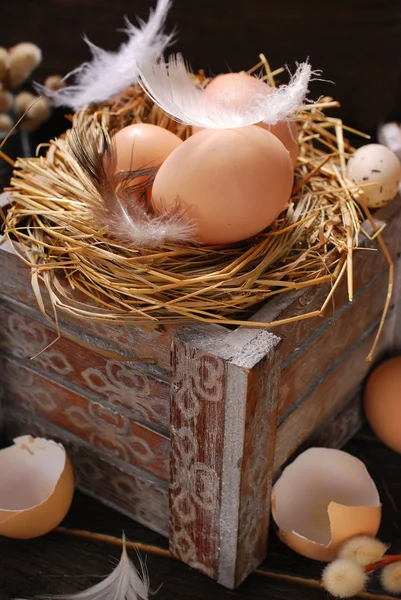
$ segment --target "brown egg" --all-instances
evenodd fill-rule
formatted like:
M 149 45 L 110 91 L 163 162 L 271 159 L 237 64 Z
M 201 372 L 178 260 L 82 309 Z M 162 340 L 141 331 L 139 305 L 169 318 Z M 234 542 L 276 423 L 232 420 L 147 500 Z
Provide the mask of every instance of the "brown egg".
M 297 125 L 295 121 L 283 121 L 271 126 L 261 123 L 260 126 L 268 130 L 280 140 L 290 154 L 290 156 L 293 166 L 295 166 L 299 154 L 298 133 Z
M 389 447 L 399 453 L 401 453 L 401 356 L 387 360 L 384 362 L 373 371 L 369 377 L 364 392 L 364 408 L 367 419 L 372 429 L 382 442 Z
M 163 163 L 166 158 L 178 147 L 182 144 L 182 140 L 177 136 L 171 132 L 161 127 L 155 125 L 142 123 L 140 124 L 132 124 L 122 129 L 114 136 L 113 140 L 117 156 L 117 170 L 122 171 L 136 170 L 145 167 L 157 166 Z
M 377 489 L 364 464 L 357 458 L 343 451 L 326 448 L 310 448 L 298 456 L 284 471 L 273 487 L 272 494 L 272 514 L 278 529 L 278 537 L 292 549 L 302 555 L 315 560 L 328 561 L 335 559 L 340 548 L 348 540 L 360 535 L 376 536 L 381 520 L 381 504 Z
M 157 212 L 174 205 L 178 200 L 189 218 L 195 220 L 198 241 L 205 244 L 230 244 L 257 234 L 271 224 L 284 208 L 290 197 L 293 180 L 293 169 L 288 152 L 275 136 L 256 125 L 232 129 L 220 130 L 204 129 L 189 138 L 167 158 L 156 175 L 153 187 L 153 203 Z
M 218 96 L 223 99 L 227 98 L 227 102 L 233 103 L 238 106 L 244 105 L 244 110 L 248 101 L 258 94 L 263 94 L 270 93 L 274 90 L 264 82 L 257 78 L 249 75 L 243 72 L 238 73 L 231 73 L 219 75 L 213 79 L 205 89 L 204 93 L 208 96 Z M 258 125 L 268 130 L 279 139 L 290 153 L 292 164 L 295 165 L 299 153 L 297 124 L 293 121 L 285 121 L 272 125 L 260 123 Z M 193 127 L 193 134 L 202 128 Z
M 0 535 L 16 539 L 28 539 L 44 535 L 59 525 L 66 515 L 71 505 L 74 489 L 74 479 L 71 464 L 62 445 L 51 440 L 36 438 L 26 435 L 15 439 L 14 444 L 0 451 Z

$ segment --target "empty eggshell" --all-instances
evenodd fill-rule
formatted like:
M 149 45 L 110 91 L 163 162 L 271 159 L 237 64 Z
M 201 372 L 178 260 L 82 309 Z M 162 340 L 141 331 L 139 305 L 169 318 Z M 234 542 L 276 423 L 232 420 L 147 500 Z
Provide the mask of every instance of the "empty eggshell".
M 66 515 L 72 502 L 74 487 L 74 480 L 72 468 L 63 446 L 51 440 L 36 438 L 27 435 L 16 438 L 13 445 L 0 451 L 0 535 L 17 539 L 29 539 L 43 535 L 56 528 Z
M 212 80 L 205 89 L 206 96 L 216 96 L 222 104 L 235 105 L 242 108 L 245 112 L 249 103 L 254 104 L 257 100 L 257 94 L 266 95 L 266 92 L 274 91 L 265 82 L 244 72 L 237 73 L 228 73 L 219 75 Z M 258 125 L 269 131 L 281 141 L 290 154 L 291 160 L 294 167 L 299 153 L 297 124 L 292 120 L 279 122 L 275 125 L 271 125 L 260 123 Z M 193 127 L 193 134 L 202 129 Z
M 368 144 L 355 151 L 348 161 L 347 169 L 349 179 L 363 189 L 363 198 L 369 208 L 378 208 L 387 204 L 394 199 L 397 194 L 401 176 L 401 165 L 399 160 L 395 153 L 387 147 L 380 144 Z
M 381 517 L 381 506 L 378 491 L 365 466 L 359 459 L 343 451 L 324 448 L 311 448 L 300 455 L 286 468 L 274 486 L 272 493 L 272 511 L 274 520 L 278 527 L 278 534 L 281 540 L 299 554 L 315 560 L 330 561 L 335 558 L 342 544 L 349 539 L 359 535 L 375 536 L 379 528 Z

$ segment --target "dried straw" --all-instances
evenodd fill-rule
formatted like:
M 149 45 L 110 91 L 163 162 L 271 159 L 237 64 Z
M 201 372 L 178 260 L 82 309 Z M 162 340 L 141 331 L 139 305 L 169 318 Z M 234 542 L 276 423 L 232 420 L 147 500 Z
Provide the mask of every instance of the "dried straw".
M 90 210 L 91 190 L 83 173 L 71 155 L 65 152 L 63 139 L 50 141 L 43 156 L 18 160 L 11 184 L 13 204 L 7 215 L 6 234 L 12 245 L 16 239 L 21 245 L 14 248 L 32 269 L 32 282 L 41 309 L 46 312 L 39 281 L 44 282 L 55 310 L 60 308 L 79 317 L 118 322 L 144 322 L 181 323 L 192 319 L 229 325 L 271 326 L 282 322 L 267 323 L 249 322 L 247 317 L 257 304 L 273 296 L 302 288 L 330 283 L 332 291 L 326 300 L 325 306 L 343 275 L 347 272 L 349 295 L 352 299 L 352 254 L 357 242 L 363 215 L 344 178 L 344 167 L 352 148 L 343 135 L 346 128 L 339 119 L 328 118 L 323 111 L 338 105 L 330 98 L 322 98 L 318 103 L 307 105 L 298 116 L 300 154 L 296 169 L 294 190 L 289 205 L 268 230 L 252 239 L 230 246 L 200 247 L 166 246 L 158 250 L 128 249 L 107 237 L 107 232 L 96 230 Z M 97 113 L 112 133 L 133 122 L 147 122 L 164 126 L 184 139 L 190 135 L 190 129 L 173 121 L 148 99 L 138 86 L 134 86 L 110 102 L 87 110 L 89 114 Z M 274 74 L 262 54 L 259 66 L 266 69 L 266 79 L 272 82 Z M 315 311 L 296 318 L 304 318 L 320 313 Z M 206 81 L 201 72 L 197 77 L 199 83 Z

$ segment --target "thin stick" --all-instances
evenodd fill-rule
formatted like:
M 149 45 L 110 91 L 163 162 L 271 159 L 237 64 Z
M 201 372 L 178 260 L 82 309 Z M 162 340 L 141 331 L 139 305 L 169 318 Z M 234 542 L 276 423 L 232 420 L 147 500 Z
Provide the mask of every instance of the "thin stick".
M 70 529 L 62 527 L 57 527 L 54 532 L 72 537 L 76 537 L 122 548 L 124 544 L 123 539 L 118 537 L 82 530 Z M 322 584 L 320 581 L 313 579 L 284 574 L 275 573 L 261 569 L 255 569 L 251 574 L 273 580 L 312 587 L 322 589 Z M 125 541 L 126 548 L 169 559 L 178 560 L 169 550 L 161 548 L 157 546 L 137 542 Z M 397 557 L 388 556 L 378 563 L 365 568 L 366 572 L 400 561 L 401 556 Z M 384 595 L 377 595 L 364 592 L 357 595 L 368 600 L 390 600 L 392 597 Z
M 324 165 L 333 157 L 333 154 L 328 154 L 322 161 L 321 163 L 320 163 L 301 180 L 293 189 L 292 193 L 293 195 L 295 194 L 302 189 L 302 188 L 315 174 L 319 172 Z
M 249 75 L 250 75 L 260 68 L 264 65 L 264 63 L 261 59 L 259 63 L 258 63 L 250 69 L 245 72 Z
M 268 79 L 270 86 L 275 88 L 277 86 L 276 85 L 269 63 L 264 55 L 265 54 L 259 54 L 259 57 L 265 69 Z
M 377 333 L 373 345 L 369 354 L 366 359 L 367 362 L 371 362 L 378 343 L 381 336 L 385 321 L 391 302 L 392 294 L 394 283 L 394 264 L 391 256 L 374 219 L 366 203 L 362 197 L 359 201 L 374 231 L 376 232 L 378 241 L 381 247 L 389 266 L 388 283 L 388 287 L 385 304 Z
M 385 566 L 399 562 L 401 562 L 401 554 L 397 554 L 399 555 L 388 555 L 384 556 L 381 560 L 377 562 L 367 566 L 365 566 L 365 571 L 366 573 L 371 572 L 375 570 L 384 568 Z
M 96 533 L 84 530 L 70 529 L 62 527 L 57 527 L 55 532 L 72 537 L 77 537 L 82 539 L 86 539 L 114 546 L 123 547 L 123 540 L 117 537 L 100 533 Z M 139 542 L 134 542 L 126 541 L 125 543 L 126 547 L 150 554 L 168 558 L 175 558 L 170 552 L 169 550 L 161 548 L 157 546 L 146 544 Z
M 15 161 L 14 161 L 3 152 L 0 149 L 0 158 L 1 158 L 11 166 L 14 168 L 15 166 Z

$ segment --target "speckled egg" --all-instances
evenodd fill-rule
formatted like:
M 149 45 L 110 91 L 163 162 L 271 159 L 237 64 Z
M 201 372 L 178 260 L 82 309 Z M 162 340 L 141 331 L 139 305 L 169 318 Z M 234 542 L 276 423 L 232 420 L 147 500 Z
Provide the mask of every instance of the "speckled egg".
M 368 207 L 373 208 L 378 208 L 387 204 L 396 197 L 401 177 L 401 164 L 394 152 L 385 146 L 378 144 L 368 144 L 358 149 L 348 161 L 348 176 L 351 181 L 361 187 L 364 193 L 363 197 Z

